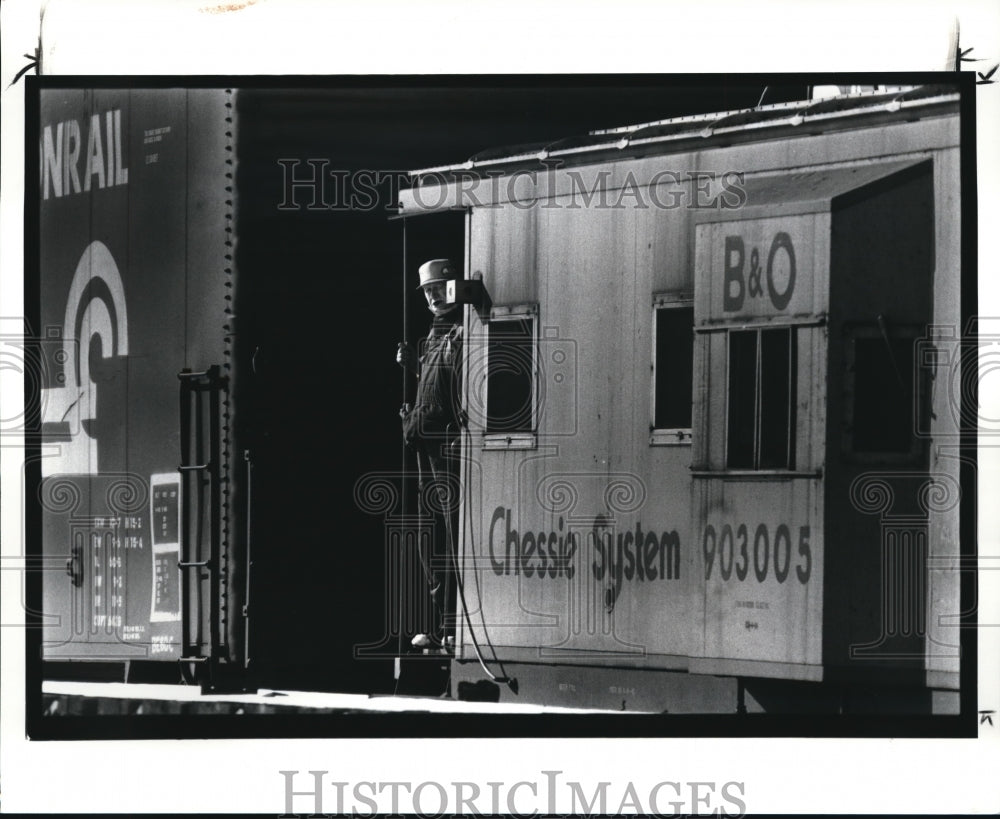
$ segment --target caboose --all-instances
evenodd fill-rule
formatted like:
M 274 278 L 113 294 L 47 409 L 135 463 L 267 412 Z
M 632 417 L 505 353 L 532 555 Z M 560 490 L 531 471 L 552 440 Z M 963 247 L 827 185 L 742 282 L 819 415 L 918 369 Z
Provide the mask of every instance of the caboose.
M 678 713 L 756 711 L 956 713 L 959 687 L 958 611 L 960 428 L 953 394 L 961 318 L 960 99 L 951 87 L 924 86 L 639 124 L 536 145 L 488 151 L 454 165 L 412 171 L 410 188 L 400 192 L 400 213 L 408 222 L 463 211 L 465 277 L 481 280 L 493 303 L 467 312 L 463 402 L 469 415 L 461 459 L 461 508 L 456 557 L 462 594 L 452 675 L 458 690 L 492 677 L 502 698 Z

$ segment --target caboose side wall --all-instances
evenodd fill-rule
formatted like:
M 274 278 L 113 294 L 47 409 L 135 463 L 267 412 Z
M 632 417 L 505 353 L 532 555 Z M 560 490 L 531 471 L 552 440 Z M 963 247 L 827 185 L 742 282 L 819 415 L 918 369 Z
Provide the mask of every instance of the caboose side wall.
M 475 549 L 485 582 L 472 608 L 482 600 L 490 641 L 506 659 L 680 668 L 703 672 L 820 679 L 832 655 L 827 635 L 845 624 L 843 612 L 852 608 L 844 588 L 854 581 L 839 544 L 824 542 L 825 492 L 821 478 L 829 456 L 826 392 L 841 389 L 841 373 L 827 373 L 827 346 L 836 343 L 826 324 L 826 271 L 830 258 L 831 212 L 816 213 L 811 231 L 816 296 L 799 332 L 796 469 L 817 474 L 791 479 L 797 491 L 772 498 L 766 481 L 746 482 L 740 503 L 763 514 L 808 512 L 814 593 L 794 605 L 802 616 L 785 621 L 769 641 L 784 657 L 731 655 L 727 665 L 707 663 L 709 640 L 735 648 L 747 642 L 724 630 L 711 636 L 702 612 L 705 565 L 685 502 L 701 485 L 690 470 L 725 452 L 725 407 L 716 405 L 704 436 L 690 445 L 661 448 L 649 445 L 650 368 L 653 295 L 665 291 L 684 291 L 700 299 L 704 283 L 695 280 L 695 208 L 637 208 L 634 196 L 622 196 L 622 207 L 587 207 L 579 195 L 603 175 L 611 203 L 630 189 L 648 194 L 650 180 L 661 181 L 660 201 L 672 190 L 694 202 L 697 182 L 663 182 L 663 171 L 742 172 L 746 179 L 801 172 L 932 160 L 933 176 L 933 248 L 932 323 L 957 330 L 959 317 L 958 119 L 952 110 L 947 115 L 731 146 L 720 145 L 645 158 L 615 158 L 529 176 L 523 171 L 492 181 L 487 188 L 470 187 L 469 180 L 400 195 L 404 215 L 454 205 L 471 206 L 470 273 L 481 273 L 496 305 L 538 301 L 539 327 L 555 327 L 559 338 L 572 340 L 577 351 L 576 384 L 545 411 L 565 424 L 569 395 L 574 401 L 576 424 L 573 435 L 547 434 L 543 414 L 536 450 L 484 450 L 479 430 L 473 430 L 470 459 L 480 484 L 468 487 L 474 508 L 467 523 L 466 555 Z M 645 508 L 640 511 L 643 532 L 665 525 L 664 512 L 676 527 L 682 550 L 683 588 L 671 598 L 649 593 L 650 583 L 623 583 L 611 605 L 593 570 L 593 545 L 605 530 L 592 526 L 597 514 L 608 515 L 606 487 L 625 474 L 646 488 Z M 922 656 L 928 686 L 954 686 L 957 663 L 941 613 L 958 610 L 958 573 L 940 568 L 942 558 L 958 556 L 956 503 L 944 510 L 932 506 L 927 516 L 928 549 L 934 560 L 928 573 L 927 639 Z M 562 533 L 577 526 L 584 559 L 576 564 L 594 588 L 581 587 L 579 573 L 572 580 L 492 572 L 489 562 L 490 528 L 501 509 L 503 527 L 493 529 L 501 550 L 509 529 Z M 934 409 L 925 436 L 957 441 L 956 414 L 940 382 L 929 397 Z M 706 335 L 694 378 L 695 418 L 708 371 L 725 371 L 726 349 Z M 930 458 L 943 486 L 957 485 L 958 459 L 945 445 L 930 446 Z M 582 514 L 573 522 L 558 503 L 543 511 L 538 493 L 562 477 L 574 486 L 559 499 Z M 576 658 L 549 649 L 557 641 L 580 650 Z M 837 589 L 822 572 L 835 560 Z M 474 588 L 470 563 L 466 563 L 466 588 Z M 732 504 L 722 496 L 706 503 Z M 840 496 L 837 515 L 848 511 Z
M 481 481 L 481 509 L 472 515 L 476 543 L 493 559 L 503 551 L 503 568 L 483 572 L 481 596 L 493 645 L 540 649 L 552 658 L 575 652 L 602 652 L 628 663 L 646 663 L 645 655 L 686 655 L 688 630 L 678 627 L 688 609 L 684 586 L 689 446 L 649 447 L 649 413 L 652 293 L 691 290 L 690 273 L 655 261 L 669 247 L 682 245 L 683 220 L 663 220 L 651 211 L 533 207 L 529 209 L 474 209 L 472 216 L 471 271 L 483 271 L 496 306 L 538 303 L 541 408 L 536 449 L 527 451 L 482 449 L 482 427 L 471 412 L 474 470 Z M 572 575 L 539 578 L 529 558 L 527 575 L 505 548 L 509 531 L 526 532 L 575 536 Z M 610 537 L 616 556 L 619 537 L 632 543 L 642 536 L 643 573 L 628 565 L 618 572 L 617 558 L 594 548 Z M 472 376 L 470 392 L 481 386 Z M 521 630 L 500 625 L 520 622 Z
M 958 367 L 957 342 L 963 332 L 960 293 L 962 248 L 961 241 L 960 175 L 961 159 L 959 148 L 954 148 L 933 151 L 934 228 L 933 323 L 937 340 L 927 343 L 927 350 L 941 362 L 931 372 L 930 395 L 927 401 L 928 425 L 922 435 L 927 440 L 929 470 L 946 490 L 942 503 L 931 506 L 928 512 L 928 602 L 926 666 L 928 687 L 958 689 L 960 667 L 955 613 L 962 610 L 959 591 L 959 572 L 955 570 L 959 555 L 960 470 L 959 427 L 962 393 L 959 383 L 969 376 Z
M 840 590 L 825 611 L 824 651 L 831 673 L 846 679 L 894 673 L 925 681 L 925 671 L 957 662 L 951 638 L 939 628 L 951 579 L 935 571 L 935 562 L 958 555 L 957 537 L 945 535 L 949 522 L 957 527 L 958 473 L 947 459 L 949 417 L 947 408 L 928 415 L 929 397 L 949 379 L 949 368 L 929 365 L 928 327 L 959 328 L 958 287 L 942 287 L 942 282 L 958 282 L 958 211 L 947 199 L 957 193 L 957 176 L 942 177 L 936 165 L 949 163 L 943 151 L 863 197 L 836 208 L 832 235 L 830 343 L 826 485 L 828 542 L 840 545 L 826 557 L 830 588 Z M 885 454 L 854 450 L 852 408 L 863 401 L 885 400 L 880 393 L 870 390 L 867 396 L 852 389 L 851 382 L 861 363 L 851 350 L 861 337 L 882 348 L 903 338 L 915 339 L 912 355 L 896 361 L 904 379 L 914 378 L 916 393 L 900 423 L 920 431 L 911 452 Z M 957 677 L 939 676 L 938 685 L 957 687 Z M 897 386 L 891 373 L 882 390 Z M 939 430 L 927 441 L 927 429 Z
M 694 401 L 692 519 L 697 550 L 694 582 L 704 584 L 702 606 L 695 606 L 694 629 L 700 637 L 691 664 L 692 671 L 815 680 L 822 678 L 823 526 L 822 472 L 825 452 L 818 431 L 825 427 L 825 365 L 827 337 L 824 321 L 829 305 L 829 213 L 813 210 L 821 205 L 791 200 L 773 205 L 753 204 L 759 188 L 749 187 L 747 207 L 696 228 L 695 370 L 699 374 Z M 788 377 L 795 420 L 787 428 L 792 450 L 788 463 L 760 468 L 728 463 L 727 429 L 731 426 L 729 350 L 735 332 L 746 336 L 748 327 L 789 333 L 792 351 Z M 775 289 L 787 296 L 787 303 L 768 292 L 773 258 L 777 270 L 783 261 L 786 273 Z M 727 277 L 736 262 L 743 280 L 742 293 Z M 750 271 L 756 269 L 763 283 L 756 291 Z M 795 276 L 788 274 L 794 257 Z
M 47 366 L 43 394 L 42 546 L 44 554 L 72 561 L 73 576 L 52 572 L 44 576 L 44 610 L 50 618 L 43 639 L 46 659 L 178 659 L 181 647 L 182 596 L 177 565 L 182 520 L 178 468 L 181 462 L 178 374 L 184 368 L 197 371 L 225 362 L 226 275 L 232 195 L 225 192 L 233 121 L 226 122 L 231 93 L 220 90 L 44 90 L 41 95 L 40 261 L 42 350 Z M 191 641 L 196 644 L 208 642 L 211 584 L 190 576 Z M 208 516 L 194 516 L 187 541 L 210 541 Z

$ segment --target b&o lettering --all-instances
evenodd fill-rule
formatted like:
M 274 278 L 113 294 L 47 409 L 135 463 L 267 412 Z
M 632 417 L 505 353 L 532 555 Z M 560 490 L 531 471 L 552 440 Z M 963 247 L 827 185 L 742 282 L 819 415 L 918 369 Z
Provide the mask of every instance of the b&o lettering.
M 775 310 L 780 312 L 785 310 L 791 302 L 796 283 L 796 257 L 792 240 L 788 232 L 780 231 L 773 236 L 767 257 L 766 268 L 761 266 L 762 255 L 757 248 L 752 248 L 749 254 L 749 270 L 746 269 L 747 252 L 744 239 L 737 235 L 725 236 L 723 266 L 723 312 L 738 312 L 744 308 L 745 301 L 767 297 Z M 766 289 L 761 280 L 766 278 Z M 779 281 L 779 277 L 784 280 L 782 285 Z

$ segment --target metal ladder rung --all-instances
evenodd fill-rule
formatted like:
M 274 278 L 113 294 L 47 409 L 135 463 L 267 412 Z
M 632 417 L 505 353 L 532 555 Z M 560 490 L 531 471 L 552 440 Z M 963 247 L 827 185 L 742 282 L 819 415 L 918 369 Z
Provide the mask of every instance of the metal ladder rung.
M 181 531 L 177 570 L 185 570 L 182 582 L 181 655 L 194 651 L 206 653 L 178 658 L 181 663 L 201 663 L 208 667 L 208 676 L 213 676 L 216 652 L 222 650 L 219 628 L 220 571 L 215 567 L 218 562 L 221 501 L 219 480 L 220 462 L 219 407 L 227 382 L 216 365 L 195 373 L 187 369 L 178 372 L 179 394 L 181 464 L 176 468 L 180 474 Z M 209 556 L 204 560 L 202 535 L 207 513 Z M 203 611 L 200 602 L 194 611 L 188 603 L 201 600 L 207 586 L 209 610 Z M 189 459 L 208 455 L 205 463 L 185 463 Z M 191 476 L 204 475 L 194 479 L 197 489 L 189 495 Z M 209 492 L 208 505 L 204 506 L 203 490 L 206 484 Z M 190 569 L 200 570 L 193 575 L 185 573 Z

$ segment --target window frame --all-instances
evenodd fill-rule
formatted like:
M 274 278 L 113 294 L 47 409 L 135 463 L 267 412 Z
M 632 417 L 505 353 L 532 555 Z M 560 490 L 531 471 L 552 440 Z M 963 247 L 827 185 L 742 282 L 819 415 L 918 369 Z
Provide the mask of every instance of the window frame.
M 797 472 L 798 445 L 797 436 L 797 402 L 799 353 L 798 334 L 800 324 L 758 324 L 747 326 L 733 326 L 725 328 L 726 342 L 724 385 L 725 396 L 723 469 L 726 474 L 757 475 L 779 474 L 784 475 Z M 788 333 L 787 409 L 786 462 L 784 466 L 760 466 L 762 454 L 762 412 L 763 332 L 783 331 Z M 752 466 L 730 466 L 731 429 L 730 418 L 731 402 L 730 387 L 732 375 L 731 368 L 731 350 L 732 338 L 735 333 L 755 333 L 754 388 L 754 409 Z
M 651 314 L 651 346 L 650 412 L 649 423 L 650 434 L 648 442 L 650 446 L 691 446 L 694 417 L 693 397 L 694 393 L 694 371 L 693 360 L 695 347 L 694 340 L 694 295 L 689 291 L 667 291 L 653 294 Z M 656 427 L 657 365 L 657 315 L 659 310 L 691 308 L 692 314 L 691 346 L 692 364 L 692 377 L 691 392 L 692 398 L 691 425 L 684 427 Z
M 537 448 L 539 413 L 538 397 L 539 393 L 539 308 L 538 302 L 524 302 L 510 305 L 494 305 L 490 312 L 490 322 L 486 329 L 485 343 L 487 359 L 483 389 L 484 427 L 482 433 L 483 449 L 488 451 L 529 450 Z M 489 389 L 489 328 L 495 323 L 514 320 L 531 321 L 531 417 L 530 430 L 512 431 L 490 431 L 488 427 Z

